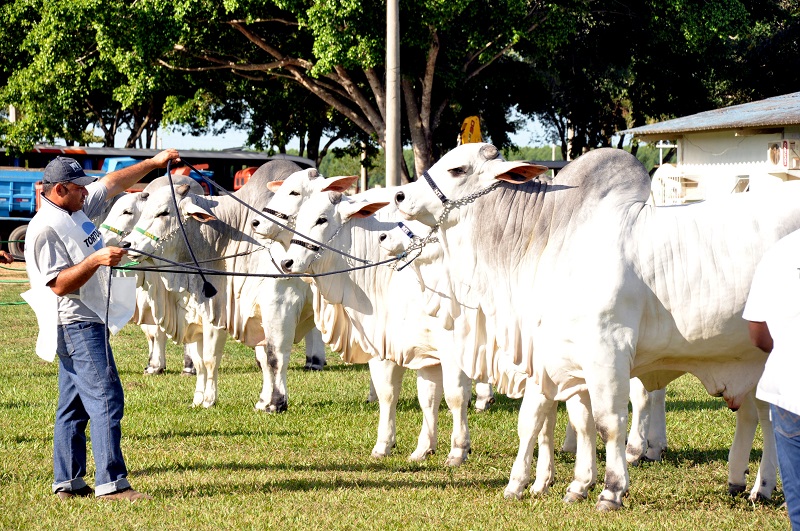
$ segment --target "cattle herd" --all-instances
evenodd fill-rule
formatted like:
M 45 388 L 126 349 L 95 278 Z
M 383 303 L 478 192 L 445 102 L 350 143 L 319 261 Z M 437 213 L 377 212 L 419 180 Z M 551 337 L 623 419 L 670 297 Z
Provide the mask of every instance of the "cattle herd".
M 140 269 L 124 273 L 137 275 L 137 309 L 133 321 L 144 329 L 151 349 L 146 373 L 163 372 L 165 338 L 183 344 L 197 372 L 193 406 L 211 407 L 216 400 L 220 359 L 228 335 L 253 348 L 264 378 L 256 409 L 278 413 L 288 408 L 287 368 L 292 344 L 305 339 L 307 369 L 322 370 L 327 345 L 349 363 L 367 363 L 380 413 L 374 457 L 388 456 L 395 444 L 395 413 L 404 370 L 415 370 L 423 423 L 411 460 L 424 460 L 437 449 L 438 409 L 443 396 L 454 420 L 447 465 L 462 465 L 471 447 L 466 411 L 476 382 L 478 410 L 488 408 L 494 391 L 521 399 L 518 429 L 520 445 L 504 495 L 509 498 L 547 491 L 554 479 L 554 429 L 557 401 L 566 401 L 571 426 L 564 447 L 576 453 L 574 476 L 563 499 L 569 503 L 585 499 L 597 479 L 596 438 L 599 433 L 606 446 L 606 470 L 597 510 L 618 510 L 629 487 L 628 463 L 660 459 L 667 446 L 664 387 L 683 373 L 696 375 L 711 395 L 722 397 L 738 417 L 729 457 L 729 489 L 732 495 L 746 490 L 745 474 L 757 424 L 764 433 L 764 455 L 749 499 L 770 498 L 777 482 L 777 456 L 767 407 L 753 396 L 767 356 L 751 345 L 742 313 L 755 267 L 768 246 L 800 227 L 800 182 L 684 207 L 648 206 L 649 176 L 638 160 L 620 149 L 593 150 L 565 167 L 554 180 L 543 178 L 546 168 L 521 161 L 505 161 L 493 145 L 478 143 L 455 147 L 412 184 L 346 195 L 356 177 L 323 177 L 314 169 L 302 170 L 289 161 L 268 161 L 236 193 L 206 197 L 194 182 L 158 178 L 144 190 L 119 199 L 100 226 L 107 244 L 126 247 Z M 531 479 L 531 464 L 538 439 L 536 476 Z M 629 399 L 633 410 L 630 434 L 626 432 Z

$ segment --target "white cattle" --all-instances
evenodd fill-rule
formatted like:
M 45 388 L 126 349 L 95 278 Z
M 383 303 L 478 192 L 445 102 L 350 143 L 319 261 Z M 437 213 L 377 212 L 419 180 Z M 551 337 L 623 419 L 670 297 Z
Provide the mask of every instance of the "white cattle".
M 447 154 L 425 174 L 425 179 L 402 187 L 394 199 L 404 215 L 438 228 L 449 266 L 451 293 L 460 306 L 480 307 L 485 324 L 467 331 L 467 319 L 458 319 L 455 340 L 462 367 L 470 377 L 503 383 L 516 371 L 531 377 L 536 393 L 526 392 L 519 421 L 535 434 L 540 431 L 554 400 L 563 400 L 587 390 L 597 429 L 606 442 L 605 486 L 596 505 L 601 510 L 619 509 L 629 485 L 625 448 L 629 378 L 639 377 L 647 389 L 659 389 L 686 371 L 697 376 L 712 395 L 722 396 L 733 410 L 745 405 L 763 369 L 765 355 L 751 345 L 741 315 L 753 270 L 765 248 L 800 226 L 800 187 L 786 184 L 773 193 L 747 193 L 688 207 L 659 210 L 645 205 L 649 191 L 649 175 L 635 158 L 621 150 L 599 149 L 582 156 L 564 169 L 553 184 L 530 180 L 547 170 L 524 162 L 504 162 L 494 145 L 466 143 Z M 515 465 L 508 490 L 516 495 L 526 474 Z M 772 433 L 768 418 L 761 417 L 763 433 Z M 476 350 L 473 345 L 492 343 L 496 348 Z
M 171 183 L 167 175 L 156 178 L 147 184 L 142 191 L 123 194 L 116 200 L 100 225 L 99 229 L 106 245 L 115 246 L 134 229 L 146 202 L 151 193 Z M 151 309 L 152 301 L 143 285 L 157 282 L 158 272 L 142 271 L 137 273 L 136 309 L 130 321 L 140 326 L 147 339 L 149 353 L 148 364 L 144 370 L 144 374 L 162 374 L 166 369 L 166 333 L 155 324 Z M 188 184 L 193 193 L 203 194 L 203 189 L 195 180 L 185 176 L 173 176 L 172 180 L 175 185 Z M 185 346 L 184 361 L 183 374 L 195 374 L 190 353 L 198 348 L 195 343 Z
M 183 238 L 178 218 L 180 214 L 194 256 L 203 267 L 225 271 L 228 275 L 211 276 L 209 281 L 217 292 L 215 296 L 207 297 L 203 279 L 196 274 L 171 272 L 161 274 L 162 285 L 152 287 L 149 294 L 154 300 L 153 310 L 155 319 L 172 339 L 186 343 L 202 340 L 202 354 L 196 358 L 197 380 L 193 404 L 209 407 L 216 401 L 218 368 L 227 335 L 256 349 L 256 356 L 263 373 L 263 386 L 255 408 L 273 412 L 287 409 L 286 373 L 292 343 L 306 335 L 307 356 L 324 361 L 324 346 L 313 326 L 309 287 L 298 279 L 279 279 L 238 275 L 237 273 L 277 273 L 270 255 L 271 249 L 264 250 L 248 233 L 254 214 L 239 201 L 260 210 L 272 195 L 266 183 L 284 177 L 300 169 L 289 161 L 271 161 L 262 166 L 233 196 L 206 197 L 190 193 L 187 186 L 176 187 L 174 199 L 169 187 L 154 192 L 148 200 L 135 231 L 123 240 L 122 245 L 131 247 L 131 258 L 140 258 L 135 249 L 181 263 L 194 262 Z M 179 207 L 176 213 L 175 200 Z
M 300 172 L 296 172 L 283 181 L 273 181 L 267 185 L 275 194 L 268 206 L 264 211 L 267 215 L 264 219 L 258 218 L 253 221 L 254 234 L 257 238 L 280 241 L 284 247 L 288 248 L 292 234 L 290 230 L 285 230 L 284 226 L 292 225 L 302 203 L 314 193 L 326 191 L 333 192 L 346 192 L 359 176 L 342 176 L 322 178 L 316 169 L 309 169 Z M 478 382 L 476 386 L 476 411 L 486 411 L 494 401 L 493 391 L 490 384 Z M 370 390 L 366 401 L 370 402 L 378 401 L 378 397 L 372 379 L 370 379 Z
M 438 319 L 422 310 L 436 297 L 420 289 L 416 276 L 410 271 L 399 272 L 385 265 L 355 269 L 342 274 L 313 277 L 315 319 L 325 341 L 349 363 L 369 363 L 380 405 L 378 440 L 373 451 L 373 457 L 388 455 L 395 442 L 395 411 L 402 374 L 407 369 L 417 370 L 417 389 L 424 420 L 417 446 L 409 460 L 422 460 L 437 449 L 438 408 L 443 392 L 454 421 L 450 452 L 445 463 L 454 467 L 464 462 L 471 447 L 467 423 L 467 411 L 472 383 L 456 365 L 454 356 L 445 349 L 450 345 L 450 333 L 445 331 Z M 351 198 L 332 191 L 313 195 L 304 202 L 297 216 L 296 230 L 337 250 L 315 249 L 312 244 L 296 245 L 294 240 L 281 265 L 285 272 L 317 274 L 346 270 L 359 264 L 341 253 L 373 262 L 379 261 L 381 254 L 377 236 L 395 223 L 370 216 L 374 210 L 364 209 L 357 197 Z

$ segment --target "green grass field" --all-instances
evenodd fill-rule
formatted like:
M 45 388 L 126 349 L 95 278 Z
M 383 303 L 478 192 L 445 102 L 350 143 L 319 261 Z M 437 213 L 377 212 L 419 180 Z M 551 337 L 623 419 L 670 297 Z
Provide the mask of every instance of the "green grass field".
M 519 402 L 501 397 L 489 413 L 469 413 L 473 450 L 467 463 L 457 470 L 445 467 L 451 421 L 444 407 L 441 412 L 439 452 L 424 464 L 407 463 L 421 424 L 413 373 L 406 376 L 398 410 L 398 441 L 394 456 L 378 461 L 369 456 L 376 437 L 378 406 L 364 402 L 369 388 L 367 366 L 347 366 L 331 353 L 325 372 L 304 373 L 302 351 L 297 347 L 289 372 L 289 411 L 275 416 L 253 410 L 262 381 L 252 350 L 229 340 L 221 363 L 218 404 L 210 410 L 189 408 L 195 379 L 180 376 L 182 349 L 170 344 L 167 375 L 145 377 L 146 342 L 139 328 L 130 325 L 111 340 L 126 393 L 123 446 L 133 486 L 154 496 L 154 500 L 129 504 L 87 499 L 59 500 L 49 491 L 52 480 L 52 430 L 57 390 L 57 366 L 40 361 L 34 354 L 36 322 L 28 306 L 2 305 L 0 315 L 0 529 L 454 529 L 789 529 L 780 488 L 770 502 L 756 504 L 727 495 L 727 454 L 736 419 L 720 399 L 710 398 L 696 379 L 686 376 L 669 385 L 667 399 L 669 448 L 664 461 L 630 469 L 631 489 L 622 512 L 598 515 L 594 509 L 598 486 L 586 502 L 566 506 L 561 499 L 571 476 L 574 456 L 557 453 L 557 482 L 547 496 L 507 502 L 502 495 L 517 448 L 516 418 Z M 0 303 L 16 302 L 25 285 L 0 285 Z M 762 446 L 760 432 L 751 456 L 750 481 L 754 478 Z M 567 417 L 561 408 L 556 438 L 562 441 Z M 598 444 L 599 478 L 604 474 L 603 445 Z M 92 484 L 93 466 L 90 461 L 87 481 Z

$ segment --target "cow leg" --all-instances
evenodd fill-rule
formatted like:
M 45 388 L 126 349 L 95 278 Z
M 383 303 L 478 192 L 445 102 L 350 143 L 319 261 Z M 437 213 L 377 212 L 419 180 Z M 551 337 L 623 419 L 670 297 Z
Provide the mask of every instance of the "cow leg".
M 630 379 L 630 388 L 629 397 L 631 405 L 631 429 L 628 438 L 626 448 L 626 458 L 628 463 L 635 466 L 644 458 L 647 450 L 647 437 L 649 429 L 651 409 L 650 395 L 644 387 L 641 381 L 637 378 Z
M 486 412 L 495 402 L 494 392 L 491 384 L 482 382 L 475 381 L 475 388 L 476 395 L 475 410 L 478 412 Z
M 193 364 L 196 370 L 196 382 L 192 405 L 192 407 L 197 407 L 202 405 L 205 391 L 207 377 L 205 364 L 203 362 L 203 354 L 204 342 L 202 337 L 194 344 L 195 348 L 191 349 L 189 353 L 192 358 Z
M 604 488 L 600 494 L 596 508 L 599 512 L 622 509 L 622 500 L 629 488 L 629 478 L 626 459 L 627 409 L 630 386 L 629 367 L 610 367 L 594 364 L 585 368 L 586 380 L 590 395 L 592 411 L 597 429 L 606 444 L 606 466 Z
M 441 364 L 436 366 L 420 368 L 417 372 L 417 391 L 418 399 L 423 415 L 423 421 L 416 448 L 409 458 L 409 461 L 420 462 L 425 460 L 436 451 L 438 439 L 438 414 L 443 392 L 442 373 Z
M 647 450 L 644 457 L 649 461 L 661 461 L 665 454 L 668 446 L 666 428 L 666 389 L 665 388 L 650 392 L 650 409 L 651 407 L 649 427 L 647 438 Z
M 227 339 L 227 333 L 225 329 L 217 328 L 205 324 L 203 332 L 203 363 L 205 366 L 206 378 L 202 406 L 206 408 L 213 406 L 217 398 L 217 388 L 219 364 L 221 360 L 225 343 Z
M 769 404 L 754 397 L 753 393 L 753 397 L 758 413 L 758 417 L 761 428 L 763 439 L 763 448 L 762 457 L 754 486 L 750 493 L 749 500 L 754 501 L 762 499 L 770 499 L 777 485 L 777 476 L 778 462 L 776 442 L 769 413 Z
M 758 413 L 754 399 L 751 394 L 743 399 L 740 407 L 736 412 L 736 422 L 734 438 L 729 451 L 728 460 L 729 475 L 728 480 L 728 492 L 733 496 L 744 493 L 746 489 L 746 474 L 748 474 L 750 453 L 758 423 Z
M 259 360 L 261 364 L 264 383 L 256 408 L 271 413 L 285 412 L 288 408 L 288 368 L 294 335 L 293 329 L 285 331 L 273 329 L 274 333 L 270 334 L 269 338 L 265 347 L 266 363 Z
M 529 383 L 526 388 L 520 408 L 518 420 L 518 433 L 520 444 L 517 455 L 511 471 L 509 482 L 504 492 L 504 498 L 509 499 L 520 499 L 530 481 L 530 473 L 535 437 L 541 432 L 546 419 L 553 413 L 556 403 L 545 398 L 542 394 L 535 390 L 533 384 Z
M 196 371 L 191 349 L 197 349 L 197 345 L 194 343 L 190 343 L 188 344 L 184 344 L 183 367 L 181 374 L 183 376 L 192 376 L 196 375 Z
M 564 498 L 565 502 L 570 503 L 587 499 L 589 490 L 595 485 L 597 478 L 596 449 L 596 438 L 597 434 L 594 419 L 591 413 L 591 405 L 588 393 L 581 393 L 570 398 L 566 403 L 570 421 L 574 426 L 576 433 L 576 454 L 573 480 L 568 487 Z
M 445 463 L 449 466 L 459 466 L 466 461 L 471 448 L 471 443 L 467 418 L 468 408 L 472 387 L 472 381 L 451 359 L 447 359 L 442 362 L 442 374 L 445 399 L 453 419 L 453 428 L 451 436 L 451 448 Z
M 371 455 L 376 458 L 389 456 L 396 443 L 396 407 L 401 389 L 402 379 L 405 369 L 390 361 L 374 357 L 369 361 L 370 373 L 376 389 L 379 403 L 380 415 L 378 429 L 378 438 Z
M 255 405 L 255 409 L 261 411 L 268 411 L 275 383 L 275 376 L 274 371 L 270 366 L 266 345 L 257 345 L 255 348 L 255 356 L 257 363 L 262 372 L 262 389 L 259 396 L 259 400 Z
M 166 333 L 161 330 L 157 325 L 148 325 L 144 324 L 140 326 L 146 337 L 148 342 L 149 358 L 148 364 L 143 371 L 145 375 L 163 374 L 166 369 L 166 346 L 167 338 Z
M 325 344 L 322 339 L 320 331 L 314 326 L 305 336 L 306 363 L 303 369 L 307 370 L 322 371 L 326 363 Z
M 557 414 L 558 402 L 552 400 L 551 407 L 546 413 L 542 427 L 538 435 L 538 450 L 536 470 L 534 481 L 530 489 L 531 495 L 544 495 L 555 482 L 555 441 L 554 437 Z M 527 465 L 530 470 L 530 463 Z
M 567 423 L 565 433 L 565 438 L 560 451 L 568 453 L 576 454 L 577 450 L 577 437 L 575 428 L 572 424 L 571 418 Z
M 369 380 L 369 390 L 368 395 L 366 401 L 368 403 L 372 403 L 378 401 L 377 391 L 374 384 L 371 373 L 370 375 Z

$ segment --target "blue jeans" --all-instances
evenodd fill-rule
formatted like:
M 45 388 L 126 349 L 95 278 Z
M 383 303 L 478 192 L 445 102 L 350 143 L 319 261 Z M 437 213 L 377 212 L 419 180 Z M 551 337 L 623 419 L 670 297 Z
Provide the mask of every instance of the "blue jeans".
M 60 362 L 58 377 L 59 397 L 55 420 L 54 439 L 54 476 L 53 491 L 72 491 L 86 486 L 85 480 L 87 452 L 85 427 L 90 424 L 91 443 L 95 464 L 95 495 L 100 495 L 112 493 L 130 487 L 120 444 L 124 402 L 123 390 L 108 342 L 108 333 L 104 323 L 78 322 L 58 326 L 58 343 L 57 352 Z
M 800 416 L 770 403 L 771 416 L 776 440 L 780 473 L 789 516 L 792 528 L 796 531 L 800 531 Z

